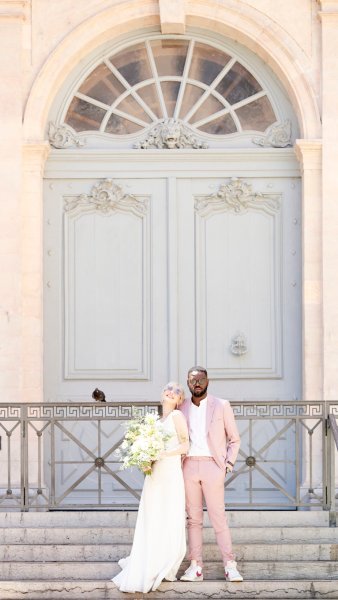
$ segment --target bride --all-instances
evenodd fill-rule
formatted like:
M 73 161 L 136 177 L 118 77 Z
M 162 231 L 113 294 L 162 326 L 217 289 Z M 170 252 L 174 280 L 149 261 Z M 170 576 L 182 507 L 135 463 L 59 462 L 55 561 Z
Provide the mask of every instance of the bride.
M 176 573 L 186 553 L 185 524 L 185 500 L 183 476 L 181 466 L 181 455 L 187 453 L 189 448 L 189 436 L 186 422 L 184 416 L 177 408 L 184 400 L 184 392 L 183 387 L 175 382 L 169 382 L 163 390 L 162 394 L 163 416 L 159 421 L 166 433 L 170 433 L 170 438 L 166 445 L 166 449 L 161 455 L 159 460 L 154 463 L 151 476 L 146 476 L 141 497 L 132 547 L 130 556 L 119 561 L 122 571 L 116 576 L 112 580 L 121 591 L 130 593 L 139 592 L 147 593 L 151 590 L 156 590 L 163 579 L 170 581 L 176 580 Z

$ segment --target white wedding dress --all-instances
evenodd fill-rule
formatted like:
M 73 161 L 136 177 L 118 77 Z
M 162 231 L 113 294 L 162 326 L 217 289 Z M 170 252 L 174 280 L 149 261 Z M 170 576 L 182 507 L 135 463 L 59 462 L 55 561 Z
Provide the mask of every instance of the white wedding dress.
M 131 553 L 128 557 L 120 560 L 119 565 L 123 570 L 116 576 L 112 580 L 121 591 L 130 593 L 139 592 L 147 593 L 151 590 L 156 590 L 163 579 L 174 581 L 179 567 L 186 553 L 185 523 L 185 497 L 183 476 L 181 466 L 181 455 L 175 455 L 156 461 L 153 466 L 152 474 L 145 478 L 138 514 Z M 166 444 L 168 450 L 179 445 L 172 413 L 161 424 L 172 436 Z

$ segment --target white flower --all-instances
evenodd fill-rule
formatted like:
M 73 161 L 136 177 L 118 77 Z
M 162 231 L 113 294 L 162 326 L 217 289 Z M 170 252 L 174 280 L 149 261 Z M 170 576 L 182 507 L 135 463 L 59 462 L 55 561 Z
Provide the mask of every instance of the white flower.
M 151 474 L 151 466 L 153 462 L 157 460 L 165 447 L 165 442 L 172 436 L 165 432 L 161 424 L 158 421 L 160 415 L 149 413 L 142 417 L 137 413 L 137 409 L 133 408 L 134 419 L 128 422 L 125 436 L 120 448 L 121 454 L 122 468 L 137 467 L 147 474 Z

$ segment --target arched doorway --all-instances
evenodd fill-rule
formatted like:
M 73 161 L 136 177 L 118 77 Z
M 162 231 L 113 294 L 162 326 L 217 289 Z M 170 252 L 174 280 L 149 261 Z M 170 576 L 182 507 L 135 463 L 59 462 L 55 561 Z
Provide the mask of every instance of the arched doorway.
M 108 399 L 121 401 L 158 400 L 161 387 L 169 379 L 185 380 L 186 370 L 195 362 L 207 366 L 215 394 L 232 399 L 298 399 L 301 393 L 301 226 L 299 171 L 291 146 L 297 134 L 297 122 L 285 93 L 266 65 L 240 45 L 196 33 L 180 37 L 151 34 L 101 49 L 75 75 L 51 114 L 50 140 L 55 149 L 48 160 L 45 175 L 45 277 L 48 289 L 45 299 L 45 397 L 51 400 L 89 400 L 94 386 L 104 389 Z M 273 452 L 287 456 L 287 439 L 277 436 Z M 256 433 L 261 446 L 270 435 L 267 425 Z M 292 471 L 280 475 L 292 484 Z

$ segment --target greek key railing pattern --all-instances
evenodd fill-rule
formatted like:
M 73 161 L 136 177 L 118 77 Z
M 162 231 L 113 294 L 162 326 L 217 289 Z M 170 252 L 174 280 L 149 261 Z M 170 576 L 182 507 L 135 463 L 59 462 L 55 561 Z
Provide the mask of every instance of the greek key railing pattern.
M 144 480 L 142 474 L 131 469 L 122 471 L 116 451 L 122 443 L 126 422 L 132 418 L 135 405 L 140 414 L 160 412 L 160 404 L 146 403 L 79 402 L 20 404 L 0 403 L 0 510 L 38 510 L 84 508 L 137 508 Z M 242 441 L 235 471 L 225 479 L 225 504 L 230 508 L 317 508 L 331 511 L 331 515 L 335 515 L 336 495 L 335 469 L 337 434 L 338 402 L 312 401 L 231 401 Z

